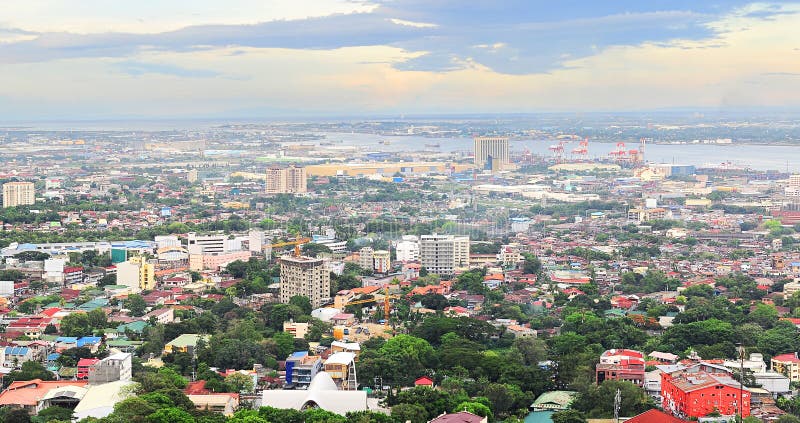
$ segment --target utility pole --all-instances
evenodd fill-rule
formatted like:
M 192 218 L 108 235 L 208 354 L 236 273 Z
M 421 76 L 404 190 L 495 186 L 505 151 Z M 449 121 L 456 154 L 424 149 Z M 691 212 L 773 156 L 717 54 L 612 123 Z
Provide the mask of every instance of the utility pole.
M 615 423 L 619 423 L 619 415 L 621 404 L 621 390 L 618 388 L 615 395 L 614 400 L 614 421 Z
M 744 346 L 741 343 L 737 343 L 737 351 L 739 355 L 740 363 L 740 384 L 738 410 L 738 421 L 742 422 L 743 414 L 743 393 L 744 371 L 743 364 L 745 352 Z

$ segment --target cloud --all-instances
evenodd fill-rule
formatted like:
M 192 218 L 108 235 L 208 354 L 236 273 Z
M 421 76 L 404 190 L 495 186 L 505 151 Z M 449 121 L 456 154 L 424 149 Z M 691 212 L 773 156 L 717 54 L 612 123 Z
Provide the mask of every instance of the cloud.
M 430 23 L 426 23 L 409 21 L 400 19 L 393 18 L 389 18 L 390 22 L 397 25 L 402 25 L 414 27 L 419 28 L 434 28 L 438 26 L 438 25 Z
M 677 40 L 705 40 L 713 38 L 723 29 L 709 24 L 724 14 L 736 12 L 743 18 L 770 19 L 793 11 L 780 4 L 750 4 L 744 1 L 702 2 L 683 0 L 645 2 L 629 0 L 606 2 L 567 0 L 555 5 L 549 0 L 472 0 L 468 2 L 452 0 L 378 0 L 354 9 L 355 13 L 337 13 L 300 19 L 272 20 L 258 23 L 191 25 L 178 29 L 153 33 L 113 32 L 83 33 L 64 32 L 43 32 L 12 43 L 0 44 L 0 64 L 46 61 L 63 58 L 98 57 L 125 57 L 149 50 L 181 52 L 233 47 L 304 49 L 331 49 L 362 46 L 391 46 L 425 54 L 394 65 L 403 70 L 446 72 L 469 67 L 474 63 L 504 74 L 546 73 L 564 67 L 565 60 L 591 56 L 610 47 L 654 43 L 671 43 Z M 494 46 L 488 49 L 475 46 Z
M 115 66 L 124 73 L 133 76 L 139 76 L 149 74 L 156 74 L 180 77 L 183 78 L 209 78 L 221 76 L 222 74 L 213 70 L 195 69 L 190 69 L 174 65 L 166 64 L 150 63 L 134 61 L 124 61 L 116 64 Z

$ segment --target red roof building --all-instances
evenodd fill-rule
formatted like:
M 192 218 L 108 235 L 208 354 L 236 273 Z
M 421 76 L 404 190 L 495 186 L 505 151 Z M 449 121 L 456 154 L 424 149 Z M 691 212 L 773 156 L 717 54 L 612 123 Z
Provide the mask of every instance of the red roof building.
M 735 415 L 741 411 L 742 417 L 750 416 L 750 392 L 746 387 L 742 388 L 738 382 L 732 378 L 732 373 L 723 367 L 704 363 L 688 366 L 662 366 L 661 383 L 662 409 L 679 418 L 696 418 L 705 416 L 716 410 L 723 415 Z
M 596 366 L 596 378 L 597 384 L 601 384 L 604 380 L 614 380 L 627 381 L 642 387 L 644 383 L 645 362 L 643 353 L 638 351 L 625 349 L 610 349 L 601 354 L 600 361 Z
M 83 358 L 78 361 L 77 366 L 77 371 L 76 378 L 79 380 L 84 380 L 88 379 L 89 373 L 90 368 L 95 364 L 101 360 L 94 358 Z
M 433 387 L 433 381 L 430 377 L 426 376 L 422 376 L 418 378 L 414 381 L 414 386 L 422 386 Z
M 689 421 L 680 419 L 667 414 L 656 409 L 652 409 L 626 420 L 626 423 L 688 423 Z

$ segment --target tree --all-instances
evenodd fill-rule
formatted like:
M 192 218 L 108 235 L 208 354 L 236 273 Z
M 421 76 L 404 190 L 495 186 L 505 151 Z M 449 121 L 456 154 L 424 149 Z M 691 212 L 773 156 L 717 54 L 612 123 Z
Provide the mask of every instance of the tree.
M 551 417 L 552 423 L 586 423 L 587 421 L 586 417 L 582 412 L 575 410 L 562 410 L 554 413 Z
M 89 335 L 92 333 L 92 327 L 90 323 L 89 318 L 86 313 L 80 312 L 74 312 L 64 317 L 61 321 L 61 332 L 64 336 L 73 337 L 79 337 Z
M 778 423 L 800 423 L 800 419 L 796 416 L 788 414 L 787 414 L 777 418 L 779 419 L 775 422 Z
M 112 274 L 107 274 L 98 280 L 97 285 L 97 286 L 102 288 L 103 287 L 109 285 L 115 285 L 117 282 L 117 275 L 114 273 L 110 273 Z
M 325 253 L 330 253 L 333 251 L 329 247 L 323 244 L 315 243 L 307 243 L 302 245 L 302 250 L 303 254 L 312 257 L 316 257 L 320 254 Z
M 610 418 L 614 413 L 614 400 L 617 390 L 619 390 L 621 399 L 620 410 L 620 414 L 625 416 L 636 415 L 653 408 L 652 399 L 639 387 L 629 382 L 613 380 L 607 380 L 598 386 L 594 385 L 590 386 L 588 390 L 580 395 L 573 404 L 573 408 L 584 413 L 590 418 Z
M 310 315 L 312 311 L 312 306 L 310 301 L 308 297 L 296 295 L 297 296 L 292 296 L 289 300 L 289 305 L 295 305 L 302 310 L 303 314 Z
M 124 303 L 125 307 L 130 311 L 131 316 L 137 317 L 144 316 L 147 305 L 144 299 L 141 295 L 137 294 L 130 294 Z
M 40 362 L 34 361 L 28 361 L 23 363 L 20 370 L 10 372 L 3 378 L 3 382 L 9 384 L 14 381 L 24 381 L 36 379 L 40 379 L 48 381 L 54 379 L 53 373 L 47 370 Z
M 87 313 L 89 324 L 92 329 L 102 329 L 106 327 L 108 323 L 107 317 L 105 313 L 102 308 L 97 308 L 92 310 Z
M 73 410 L 66 408 L 58 406 L 51 406 L 42 410 L 38 412 L 38 417 L 41 421 L 48 422 L 53 420 L 64 421 L 68 422 L 72 420 Z
M 450 305 L 446 297 L 440 294 L 429 293 L 421 296 L 420 301 L 424 307 L 434 310 L 442 310 Z
M 230 384 L 234 391 L 240 393 L 251 393 L 254 388 L 254 383 L 251 377 L 238 372 L 234 372 L 224 378 L 225 383 Z
M 400 422 L 423 423 L 428 422 L 428 413 L 423 405 L 404 403 L 393 406 L 391 412 L 391 416 L 395 418 L 395 420 Z
M 457 405 L 451 412 L 456 413 L 462 411 L 466 411 L 473 414 L 483 417 L 487 417 L 491 422 L 493 419 L 493 415 L 490 408 L 486 405 L 482 403 L 478 402 L 470 401 L 464 401 Z
M 372 411 L 360 411 L 356 412 L 348 412 L 345 417 L 346 417 L 348 423 L 399 423 L 390 415 L 385 414 L 380 412 Z
M 195 421 L 194 417 L 184 410 L 176 407 L 165 408 L 159 409 L 147 417 L 148 423 L 194 423 Z
M 747 316 L 750 321 L 759 325 L 765 329 L 769 329 L 773 327 L 778 320 L 778 313 L 775 307 L 767 304 L 759 303 L 751 313 Z
M 28 411 L 22 408 L 16 407 L 6 406 L 1 408 L 0 409 L 0 421 L 7 423 L 29 423 L 32 421 Z

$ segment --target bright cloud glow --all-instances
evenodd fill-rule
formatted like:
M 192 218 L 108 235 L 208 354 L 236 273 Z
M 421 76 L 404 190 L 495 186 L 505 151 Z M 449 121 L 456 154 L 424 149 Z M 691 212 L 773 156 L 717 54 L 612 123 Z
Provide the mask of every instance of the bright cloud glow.
M 47 24 L 25 27 L 18 18 L 14 26 L 0 25 L 0 94 L 0 113 L 5 119 L 58 118 L 240 116 L 455 113 L 620 110 L 641 110 L 682 107 L 722 108 L 753 107 L 800 108 L 800 49 L 796 44 L 796 28 L 800 27 L 800 4 L 735 4 L 723 9 L 638 10 L 550 11 L 553 16 L 542 13 L 511 13 L 486 0 L 469 3 L 475 9 L 459 17 L 456 1 L 396 0 L 379 4 L 304 0 L 293 3 L 325 3 L 325 7 L 305 10 L 286 8 L 279 12 L 236 16 L 234 12 L 206 21 L 204 16 L 188 19 L 188 26 L 177 25 L 179 14 L 163 14 L 161 32 L 147 33 L 142 26 L 130 31 L 100 32 L 92 20 L 136 26 L 124 9 L 114 9 L 115 16 L 89 15 L 83 34 L 43 31 Z M 71 20 L 51 18 L 55 29 L 66 30 Z M 257 7 L 265 1 L 235 3 Z M 160 10 L 155 3 L 143 2 L 153 11 Z

